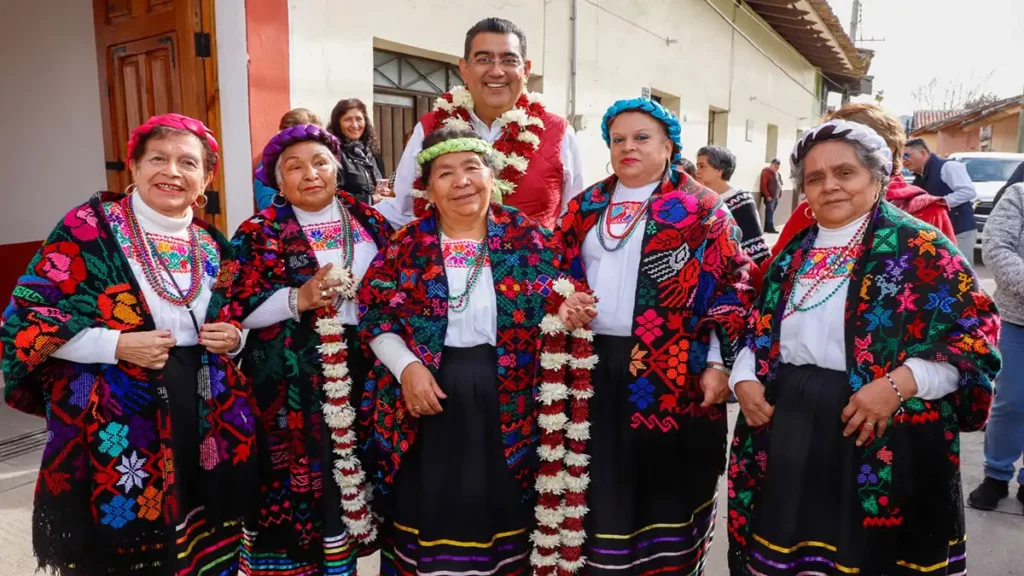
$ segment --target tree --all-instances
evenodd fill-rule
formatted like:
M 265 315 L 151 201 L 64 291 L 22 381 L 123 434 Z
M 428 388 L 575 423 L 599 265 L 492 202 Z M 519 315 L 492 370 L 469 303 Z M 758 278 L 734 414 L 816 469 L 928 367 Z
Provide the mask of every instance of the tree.
M 916 108 L 930 110 L 956 110 L 986 105 L 999 99 L 995 95 L 984 90 L 995 69 L 980 78 L 976 78 L 973 72 L 967 79 L 959 77 L 955 79 L 942 81 L 934 77 L 928 82 L 917 87 L 911 94 Z

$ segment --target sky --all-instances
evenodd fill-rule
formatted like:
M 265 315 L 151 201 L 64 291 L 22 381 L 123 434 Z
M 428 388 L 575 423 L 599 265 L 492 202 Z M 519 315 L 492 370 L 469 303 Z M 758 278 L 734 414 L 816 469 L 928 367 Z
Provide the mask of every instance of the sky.
M 962 81 L 978 85 L 1001 98 L 1024 93 L 1024 0 L 861 0 L 862 14 L 858 38 L 885 38 L 884 42 L 858 42 L 858 47 L 876 50 L 869 74 L 874 76 L 874 91 L 884 91 L 883 107 L 895 115 L 910 115 L 917 107 L 911 93 L 934 78 L 941 84 Z M 849 34 L 853 0 L 827 0 Z M 859 97 L 855 101 L 874 100 L 872 95 Z

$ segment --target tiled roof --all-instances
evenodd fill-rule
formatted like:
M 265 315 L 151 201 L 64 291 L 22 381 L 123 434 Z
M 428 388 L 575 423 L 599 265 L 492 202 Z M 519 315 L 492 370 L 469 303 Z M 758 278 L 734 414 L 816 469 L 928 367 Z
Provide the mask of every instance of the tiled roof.
M 911 127 L 913 131 L 921 128 L 963 113 L 965 110 L 922 110 L 914 112 Z
M 930 122 L 923 124 L 916 124 L 911 135 L 915 136 L 925 133 L 939 130 L 957 123 L 962 128 L 1010 109 L 1024 105 L 1021 95 L 1008 98 L 1002 99 L 993 103 L 970 110 L 961 110 L 940 112 L 930 111 L 915 112 L 915 123 L 919 114 L 936 113 L 940 115 Z

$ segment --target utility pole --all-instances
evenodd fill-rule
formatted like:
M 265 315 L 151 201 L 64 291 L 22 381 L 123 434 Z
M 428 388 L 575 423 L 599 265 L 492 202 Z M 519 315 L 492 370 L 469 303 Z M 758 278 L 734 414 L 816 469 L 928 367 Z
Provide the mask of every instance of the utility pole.
M 856 43 L 857 39 L 857 35 L 860 18 L 860 0 L 853 0 L 852 5 L 852 15 L 850 29 L 850 38 Z

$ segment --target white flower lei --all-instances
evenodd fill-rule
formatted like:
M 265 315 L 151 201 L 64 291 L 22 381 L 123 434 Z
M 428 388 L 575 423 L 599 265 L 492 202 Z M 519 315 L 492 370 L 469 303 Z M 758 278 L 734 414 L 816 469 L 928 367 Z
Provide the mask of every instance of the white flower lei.
M 342 510 L 342 519 L 350 534 L 365 544 L 375 540 L 377 532 L 377 523 L 369 507 L 370 493 L 364 472 L 355 451 L 357 440 L 353 426 L 357 416 L 350 400 L 353 386 L 347 363 L 348 347 L 344 337 L 344 325 L 338 317 L 337 307 L 333 307 L 327 310 L 328 316 L 317 320 L 316 330 L 321 342 L 318 349 L 322 356 L 322 370 L 326 381 L 324 385 L 325 401 L 322 408 L 325 421 L 330 429 L 334 456 L 333 477 L 340 490 Z M 359 280 L 347 268 L 337 267 L 328 272 L 327 279 L 342 282 L 336 290 L 341 300 L 354 299 Z

